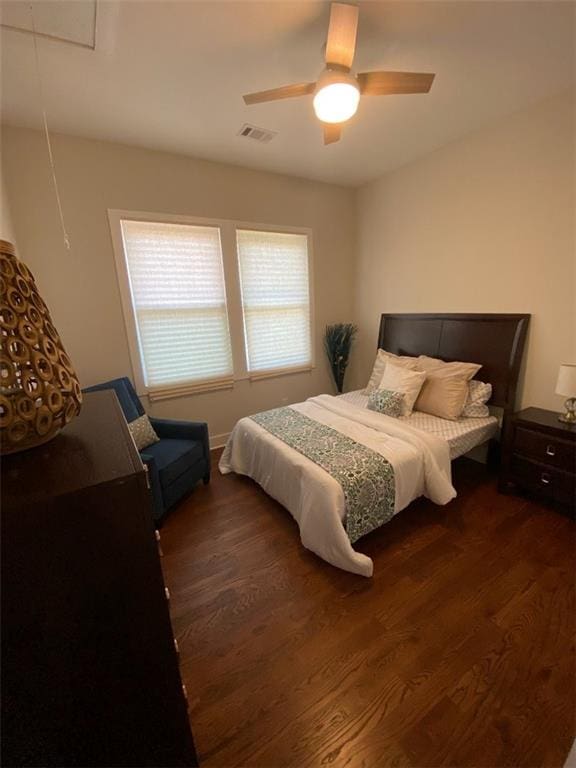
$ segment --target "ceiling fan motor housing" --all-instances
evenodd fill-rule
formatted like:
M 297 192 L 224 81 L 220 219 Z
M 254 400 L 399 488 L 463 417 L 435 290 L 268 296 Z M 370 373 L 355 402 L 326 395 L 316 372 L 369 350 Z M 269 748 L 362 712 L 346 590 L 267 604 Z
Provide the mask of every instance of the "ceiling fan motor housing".
M 350 69 L 337 65 L 328 64 L 321 72 L 316 83 L 315 93 L 316 93 L 323 88 L 334 83 L 348 83 L 359 89 L 357 79 Z

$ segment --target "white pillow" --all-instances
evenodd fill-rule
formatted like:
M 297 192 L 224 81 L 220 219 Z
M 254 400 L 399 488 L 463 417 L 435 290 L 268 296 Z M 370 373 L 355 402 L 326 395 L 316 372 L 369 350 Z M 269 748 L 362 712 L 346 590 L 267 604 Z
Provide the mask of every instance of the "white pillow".
M 462 417 L 467 418 L 482 418 L 490 415 L 489 407 L 486 405 L 492 394 L 492 384 L 474 380 L 469 382 L 468 396 L 462 413 Z
M 415 402 L 425 381 L 427 374 L 424 372 L 415 371 L 396 365 L 392 362 L 388 362 L 378 388 L 402 393 L 404 396 L 404 407 L 402 415 L 407 417 L 411 414 Z
M 429 357 L 421 354 L 418 359 L 418 370 L 430 372 L 440 370 L 450 373 L 464 376 L 467 380 L 471 380 L 482 367 L 481 364 L 462 362 L 453 362 L 447 363 L 437 358 Z
M 388 362 L 410 370 L 417 370 L 418 366 L 418 358 L 405 356 L 398 356 L 392 353 L 386 352 L 385 350 L 379 349 L 377 354 L 372 373 L 367 386 L 366 391 L 370 393 L 378 389 L 385 369 Z

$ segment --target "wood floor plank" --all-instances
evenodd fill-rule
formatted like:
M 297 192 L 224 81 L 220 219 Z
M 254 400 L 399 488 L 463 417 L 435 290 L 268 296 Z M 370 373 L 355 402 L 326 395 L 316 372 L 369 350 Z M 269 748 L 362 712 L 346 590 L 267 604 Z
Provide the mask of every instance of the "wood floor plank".
M 215 452 L 211 485 L 199 488 L 169 517 L 162 530 L 163 568 L 172 597 L 170 606 L 175 634 L 179 642 L 182 676 L 189 693 L 191 723 L 203 767 L 347 766 L 353 768 L 460 766 L 561 767 L 576 731 L 575 601 L 574 574 L 576 561 L 574 523 L 557 512 L 521 497 L 499 495 L 495 480 L 484 467 L 462 459 L 454 465 L 458 498 L 444 508 L 421 499 L 356 546 L 374 560 L 374 578 L 364 579 L 331 567 L 303 548 L 293 518 L 249 479 L 217 473 Z

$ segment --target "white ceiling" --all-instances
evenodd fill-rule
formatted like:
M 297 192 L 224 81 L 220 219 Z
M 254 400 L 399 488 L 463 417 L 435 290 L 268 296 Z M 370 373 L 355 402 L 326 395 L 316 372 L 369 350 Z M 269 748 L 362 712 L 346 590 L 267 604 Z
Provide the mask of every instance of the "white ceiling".
M 315 78 L 320 71 L 329 13 L 329 2 L 230 2 L 99 0 L 95 51 L 45 38 L 39 40 L 41 64 L 51 126 L 54 131 L 160 149 L 343 184 L 358 185 L 496 119 L 572 86 L 574 75 L 574 22 L 576 5 L 570 2 L 467 2 L 361 2 L 358 44 L 355 65 L 356 70 L 385 69 L 437 72 L 431 94 L 363 98 L 358 113 L 345 130 L 342 142 L 324 147 L 309 97 L 246 107 L 241 98 L 243 93 Z M 8 125 L 41 126 L 31 35 L 2 28 L 2 119 Z M 268 145 L 236 135 L 244 122 L 279 132 Z

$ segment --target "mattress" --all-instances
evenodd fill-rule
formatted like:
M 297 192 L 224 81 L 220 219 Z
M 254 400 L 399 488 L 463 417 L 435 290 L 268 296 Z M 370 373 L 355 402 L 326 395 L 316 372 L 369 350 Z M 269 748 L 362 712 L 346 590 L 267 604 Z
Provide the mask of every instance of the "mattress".
M 409 425 L 435 435 L 446 440 L 449 444 L 450 456 L 452 460 L 461 456 L 495 436 L 499 429 L 498 419 L 493 416 L 482 418 L 463 418 L 456 421 L 443 419 L 429 414 L 413 411 L 409 418 L 403 419 Z M 368 400 L 365 390 L 358 390 L 343 394 L 339 398 L 359 407 L 366 408 Z

